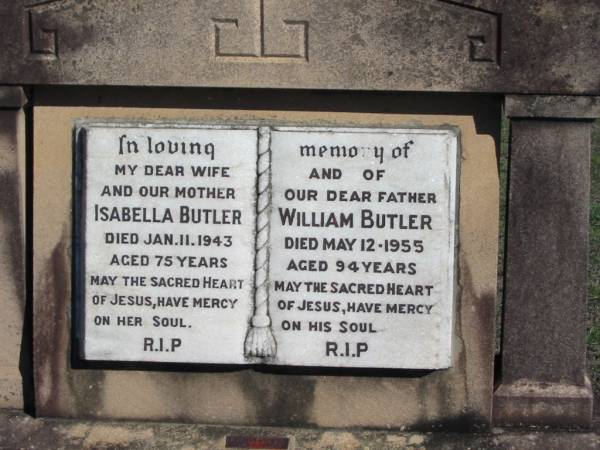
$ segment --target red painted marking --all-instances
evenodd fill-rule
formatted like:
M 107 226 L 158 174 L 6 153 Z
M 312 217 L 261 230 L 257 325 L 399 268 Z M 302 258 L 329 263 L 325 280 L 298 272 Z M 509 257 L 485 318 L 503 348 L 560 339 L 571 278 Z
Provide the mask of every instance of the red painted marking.
M 265 450 L 287 450 L 289 446 L 289 438 L 267 437 L 243 436 L 226 436 L 226 448 L 258 449 Z

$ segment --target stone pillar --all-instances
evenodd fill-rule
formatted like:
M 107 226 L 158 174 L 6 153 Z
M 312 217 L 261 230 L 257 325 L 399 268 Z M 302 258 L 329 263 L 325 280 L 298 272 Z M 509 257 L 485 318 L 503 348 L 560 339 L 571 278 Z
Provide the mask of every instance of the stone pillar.
M 25 137 L 25 121 L 22 107 L 27 102 L 21 87 L 8 87 L 0 86 L 0 408 L 23 408 L 23 385 L 20 367 L 21 348 L 23 335 L 25 300 L 24 209 Z
M 534 425 L 591 427 L 593 397 L 589 379 L 586 373 L 586 319 L 590 170 L 591 126 L 594 118 L 600 116 L 600 98 L 587 97 L 531 96 L 507 96 L 505 104 L 506 115 L 511 119 L 511 137 L 507 228 L 501 382 L 494 394 L 494 424 L 502 426 Z

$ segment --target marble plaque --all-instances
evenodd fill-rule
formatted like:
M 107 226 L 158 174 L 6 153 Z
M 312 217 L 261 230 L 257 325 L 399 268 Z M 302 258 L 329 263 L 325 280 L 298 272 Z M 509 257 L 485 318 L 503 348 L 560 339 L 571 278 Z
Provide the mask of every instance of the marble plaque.
M 83 124 L 78 131 L 76 259 L 78 304 L 82 309 L 83 358 L 91 360 L 143 361 L 231 364 L 264 364 L 331 367 L 437 369 L 451 366 L 453 312 L 458 155 L 458 137 L 452 129 L 393 129 L 190 126 L 98 124 Z
M 269 309 L 277 345 L 275 364 L 311 366 L 373 368 L 437 369 L 451 367 L 452 334 L 455 287 L 455 230 L 457 222 L 458 137 L 453 129 L 348 129 L 274 128 L 271 137 L 272 204 L 270 228 L 271 247 Z
M 235 364 L 244 362 L 243 345 L 253 308 L 255 223 L 255 188 L 257 169 L 258 128 L 236 127 L 82 123 L 77 131 L 76 224 L 75 250 L 76 255 L 77 304 L 81 309 L 80 335 L 83 359 L 93 360 L 150 361 Z

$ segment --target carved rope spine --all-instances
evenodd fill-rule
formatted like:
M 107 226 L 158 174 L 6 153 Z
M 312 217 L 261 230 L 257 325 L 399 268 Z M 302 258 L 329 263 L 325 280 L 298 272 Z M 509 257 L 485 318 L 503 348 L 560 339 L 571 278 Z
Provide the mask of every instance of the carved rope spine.
M 261 126 L 258 131 L 259 136 L 257 170 L 258 174 L 257 183 L 257 201 L 255 259 L 254 312 L 244 345 L 244 352 L 246 357 L 255 357 L 266 358 L 275 356 L 277 347 L 271 328 L 271 321 L 268 311 L 269 287 L 269 248 L 270 226 L 271 194 L 271 171 L 270 128 Z

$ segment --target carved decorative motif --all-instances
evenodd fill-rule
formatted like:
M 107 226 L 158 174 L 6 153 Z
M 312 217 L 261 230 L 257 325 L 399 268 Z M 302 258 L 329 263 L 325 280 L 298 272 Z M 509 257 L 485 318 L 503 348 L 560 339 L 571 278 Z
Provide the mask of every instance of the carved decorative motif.
M 265 12 L 265 2 L 270 0 L 252 0 L 256 2 L 254 12 L 257 17 L 213 18 L 215 46 L 215 56 L 219 58 L 248 58 L 252 59 L 263 58 L 284 58 L 297 61 L 308 61 L 309 31 L 309 24 L 307 20 L 285 19 L 275 19 Z M 289 38 L 287 42 L 280 42 L 276 44 L 269 42 L 268 33 L 279 29 L 282 35 L 287 34 Z M 251 21 L 257 19 L 258 27 L 242 27 L 241 20 Z
M 500 65 L 501 55 L 501 14 L 493 10 L 482 7 L 481 4 L 486 2 L 470 0 L 438 0 L 438 1 L 455 7 L 462 8 L 477 14 L 488 16 L 491 22 L 490 28 L 486 30 L 481 30 L 468 35 L 469 45 L 469 60 L 475 62 L 494 62 Z
M 54 10 L 57 5 L 66 0 L 48 0 L 35 3 L 24 6 L 27 15 L 28 27 L 29 51 L 32 56 L 47 59 L 57 59 L 59 55 L 59 34 L 57 28 L 46 21 L 46 16 L 48 12 Z
M 213 18 L 214 30 L 214 53 L 216 57 L 254 60 L 266 58 L 288 59 L 292 61 L 308 61 L 309 49 L 309 24 L 307 20 L 275 18 L 270 8 L 272 0 L 253 0 L 254 6 L 251 17 L 245 17 L 241 14 L 237 17 Z M 500 65 L 501 47 L 501 14 L 493 10 L 489 2 L 473 0 L 437 0 L 438 2 L 469 11 L 475 14 L 489 16 L 489 26 L 474 30 L 467 34 L 469 45 L 469 60 L 475 62 L 491 62 Z M 44 59 L 57 59 L 59 55 L 59 30 L 48 19 L 48 13 L 55 11 L 59 5 L 69 0 L 46 0 L 25 5 L 28 28 L 29 50 L 31 56 Z M 285 35 L 287 39 L 279 40 L 269 39 L 269 34 Z M 255 26 L 248 26 L 247 22 L 255 22 Z
M 245 356 L 249 358 L 255 357 L 264 358 L 274 357 L 277 350 L 277 344 L 274 338 L 271 327 L 271 320 L 268 309 L 269 289 L 269 258 L 271 192 L 271 136 L 269 127 L 260 127 L 259 132 L 259 150 L 257 166 L 258 173 L 257 194 L 256 239 L 254 301 L 254 312 L 244 345 Z

